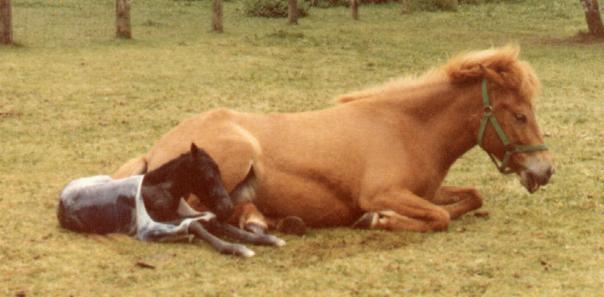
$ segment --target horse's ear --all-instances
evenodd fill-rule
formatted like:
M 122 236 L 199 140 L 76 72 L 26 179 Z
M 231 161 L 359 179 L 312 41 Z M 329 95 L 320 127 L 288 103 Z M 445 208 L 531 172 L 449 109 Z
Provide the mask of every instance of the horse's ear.
M 449 76 L 454 83 L 465 83 L 475 81 L 485 76 L 485 67 L 481 64 L 476 64 L 474 65 L 469 65 L 455 69 L 450 70 Z
M 504 72 L 499 72 L 489 67 L 486 67 L 481 64 L 480 63 L 480 67 L 483 73 L 483 76 L 487 79 L 493 81 L 499 85 L 504 85 L 505 83 L 504 76 L 507 74 Z

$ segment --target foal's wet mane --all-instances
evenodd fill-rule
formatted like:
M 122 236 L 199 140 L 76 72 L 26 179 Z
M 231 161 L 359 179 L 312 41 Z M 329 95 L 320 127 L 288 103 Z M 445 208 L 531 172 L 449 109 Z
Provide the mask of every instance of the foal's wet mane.
M 379 86 L 341 96 L 335 100 L 340 103 L 346 103 L 362 99 L 383 98 L 402 93 L 410 93 L 415 89 L 438 83 L 449 83 L 455 85 L 460 85 L 480 82 L 482 78 L 486 78 L 499 87 L 516 92 L 522 98 L 530 102 L 538 92 L 540 85 L 532 67 L 527 63 L 518 59 L 520 48 L 515 45 L 508 45 L 504 47 L 472 52 L 459 55 L 451 59 L 444 65 L 436 69 L 431 70 L 418 77 L 406 77 L 395 79 Z

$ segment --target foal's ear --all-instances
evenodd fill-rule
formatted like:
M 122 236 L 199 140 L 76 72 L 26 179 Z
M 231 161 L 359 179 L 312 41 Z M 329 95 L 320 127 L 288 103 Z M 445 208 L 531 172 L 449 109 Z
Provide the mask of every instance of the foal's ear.
M 192 154 L 197 154 L 199 153 L 199 149 L 197 145 L 193 142 L 191 144 L 190 150 Z

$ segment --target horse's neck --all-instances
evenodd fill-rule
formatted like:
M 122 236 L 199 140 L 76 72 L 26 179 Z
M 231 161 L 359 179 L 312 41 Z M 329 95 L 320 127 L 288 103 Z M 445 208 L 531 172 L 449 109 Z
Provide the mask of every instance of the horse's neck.
M 462 88 L 453 88 L 447 83 L 428 84 L 423 88 L 417 88 L 408 94 L 402 94 L 398 97 L 382 100 L 389 110 L 393 111 L 395 117 L 410 118 L 417 123 L 416 127 L 422 129 L 416 133 L 423 135 L 415 141 L 425 141 L 426 148 L 435 153 L 440 167 L 444 170 L 448 170 L 453 163 L 466 152 L 476 145 L 476 140 L 482 107 L 479 86 L 470 86 Z M 408 126 L 401 129 L 409 129 Z

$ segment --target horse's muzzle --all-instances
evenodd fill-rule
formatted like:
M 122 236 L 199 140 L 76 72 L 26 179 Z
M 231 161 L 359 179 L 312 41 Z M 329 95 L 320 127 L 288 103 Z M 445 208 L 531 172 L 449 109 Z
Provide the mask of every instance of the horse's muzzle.
M 555 172 L 555 168 L 549 158 L 541 158 L 536 156 L 528 159 L 526 164 L 525 169 L 521 170 L 519 175 L 521 184 L 524 186 L 529 193 L 533 193 L 539 189 L 541 185 L 546 185 L 549 181 L 551 177 Z

